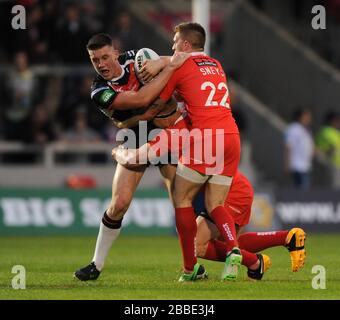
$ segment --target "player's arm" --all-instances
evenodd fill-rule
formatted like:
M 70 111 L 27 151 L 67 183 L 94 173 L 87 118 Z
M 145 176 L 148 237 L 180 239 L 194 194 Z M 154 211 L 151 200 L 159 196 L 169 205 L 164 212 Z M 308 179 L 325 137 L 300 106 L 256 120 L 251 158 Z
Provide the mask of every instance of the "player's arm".
M 142 68 L 140 69 L 139 73 L 139 77 L 141 77 L 145 84 L 146 83 L 147 83 L 157 76 L 157 74 L 167 66 L 170 62 L 171 56 L 163 56 L 159 58 L 161 59 L 153 60 L 149 59 L 145 61 Z
M 117 94 L 111 105 L 113 109 L 135 109 L 147 106 L 151 104 L 158 96 L 169 80 L 177 68 L 178 69 L 190 56 L 190 54 L 180 52 L 182 53 L 176 53 L 171 57 L 170 62 L 161 72 L 155 79 L 144 86 L 137 92 L 133 91 L 128 91 Z
M 115 160 L 120 164 L 128 169 L 136 169 L 147 164 L 149 153 L 150 145 L 151 144 L 147 143 L 138 148 L 139 149 L 126 149 L 120 146 L 112 149 L 112 156 L 113 160 Z
M 159 94 L 166 85 L 168 80 L 174 75 L 174 71 L 182 65 L 190 55 L 186 53 L 178 53 L 171 56 L 170 62 L 154 80 L 144 86 L 137 92 L 133 91 L 119 92 L 116 91 L 105 82 L 101 81 L 95 81 L 92 87 L 91 96 L 92 101 L 111 119 L 115 109 L 116 110 L 136 109 L 139 108 L 146 107 L 157 98 Z M 167 101 L 170 98 L 171 94 L 165 99 L 161 97 L 163 101 Z
M 151 120 L 163 109 L 166 104 L 167 103 L 158 98 L 153 102 L 144 114 L 134 116 L 124 121 L 120 121 L 113 119 L 114 124 L 119 128 L 130 128 L 138 125 L 139 121 L 147 121 Z M 172 103 L 176 101 L 172 98 Z

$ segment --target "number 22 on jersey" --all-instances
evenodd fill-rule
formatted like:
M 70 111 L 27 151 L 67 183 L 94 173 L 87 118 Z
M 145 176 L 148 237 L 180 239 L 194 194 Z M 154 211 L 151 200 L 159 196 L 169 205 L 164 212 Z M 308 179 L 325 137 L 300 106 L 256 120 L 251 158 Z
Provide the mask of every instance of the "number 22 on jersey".
M 205 81 L 207 82 L 202 83 L 201 88 L 202 91 L 207 91 L 205 90 L 210 89 L 210 92 L 206 101 L 205 106 L 209 107 L 212 106 L 216 107 L 219 106 L 230 108 L 230 106 L 228 102 L 227 101 L 229 95 L 229 91 L 227 86 L 225 82 L 220 82 L 217 86 L 213 83 L 209 81 Z M 219 91 L 221 91 L 225 90 L 225 92 L 222 98 L 218 101 L 216 101 L 215 95 L 221 96 Z

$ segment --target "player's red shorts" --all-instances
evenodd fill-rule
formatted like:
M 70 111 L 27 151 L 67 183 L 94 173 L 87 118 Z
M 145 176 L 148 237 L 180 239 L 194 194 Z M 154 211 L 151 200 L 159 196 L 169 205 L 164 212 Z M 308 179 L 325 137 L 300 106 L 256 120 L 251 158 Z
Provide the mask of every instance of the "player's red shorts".
M 179 161 L 187 167 L 200 173 L 208 176 L 212 175 L 235 176 L 240 159 L 240 153 L 241 151 L 239 134 L 220 134 L 212 132 L 214 133 L 205 135 L 203 139 L 199 137 L 195 140 L 195 144 L 191 143 L 190 146 L 190 154 L 182 154 L 186 150 L 185 146 Z M 196 153 L 197 147 L 202 143 L 202 148 L 198 147 L 198 153 Z M 199 153 L 201 149 L 203 152 Z
M 243 226 L 249 223 L 254 193 L 252 186 L 248 179 L 238 171 L 234 168 L 235 164 L 231 163 L 231 171 L 235 170 L 234 174 L 230 172 L 230 176 L 233 176 L 233 180 L 225 203 L 225 207 L 232 216 L 236 224 L 240 226 Z M 185 119 L 181 119 L 174 125 L 164 130 L 150 142 L 151 148 L 155 148 L 154 151 L 159 154 L 159 149 L 166 149 L 167 152 L 178 153 L 180 158 L 181 143 L 177 144 L 171 140 L 176 133 L 176 129 L 186 129 L 187 125 Z
M 189 130 L 185 119 L 180 119 L 175 125 L 164 130 L 154 139 L 150 142 L 151 148 L 159 155 L 161 150 L 177 154 L 179 160 L 184 166 L 206 175 L 214 175 L 235 176 L 240 158 L 240 143 L 239 134 L 226 134 L 218 132 L 216 128 L 203 132 L 198 129 Z
M 225 202 L 225 207 L 232 216 L 236 224 L 240 226 L 244 226 L 248 224 L 250 219 L 251 211 L 252 204 L 254 195 L 254 191 L 251 184 L 248 179 L 244 176 L 238 171 L 234 177 L 227 198 Z

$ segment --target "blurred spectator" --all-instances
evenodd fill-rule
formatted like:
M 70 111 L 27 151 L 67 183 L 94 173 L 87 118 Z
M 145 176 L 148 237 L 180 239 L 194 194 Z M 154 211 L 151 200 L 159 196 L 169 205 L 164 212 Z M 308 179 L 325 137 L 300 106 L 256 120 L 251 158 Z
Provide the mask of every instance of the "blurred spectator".
M 78 101 L 78 105 L 82 106 L 86 108 L 86 113 L 89 126 L 94 129 L 104 137 L 105 135 L 105 130 L 104 128 L 107 122 L 107 117 L 96 108 L 93 104 L 90 98 L 89 94 L 91 85 L 94 77 L 88 76 L 83 79 L 83 80 L 79 89 Z
M 317 135 L 316 139 L 316 143 L 318 150 L 325 154 L 327 158 L 331 161 L 336 168 L 340 169 L 340 114 L 333 111 L 326 114 L 324 126 Z
M 25 141 L 31 144 L 37 144 L 42 145 L 55 140 L 56 136 L 53 124 L 49 117 L 48 113 L 46 109 L 43 105 L 37 105 L 31 115 L 27 130 Z
M 89 127 L 87 122 L 86 111 L 82 109 L 79 109 L 76 114 L 76 116 L 73 127 L 67 131 L 65 133 L 62 137 L 62 141 L 68 143 L 84 143 L 82 142 L 91 143 L 95 143 L 100 141 L 101 140 L 99 134 Z
M 7 62 L 13 54 L 14 42 L 11 35 L 15 32 L 11 25 L 12 16 L 10 13 L 13 6 L 10 2 L 6 2 L 0 1 L 0 38 L 2 39 L 2 43 L 0 47 L 0 64 Z M 20 37 L 24 34 L 23 30 L 15 30 Z
M 117 2 L 120 2 L 120 0 L 101 0 L 101 7 L 105 8 L 102 13 L 101 18 L 101 19 L 104 23 L 105 28 L 107 28 L 111 23 L 113 18 L 113 14 L 114 14 L 117 12 L 119 12 L 119 7 L 121 7 L 121 5 Z
M 14 62 L 15 65 L 13 70 L 9 73 L 8 86 L 7 90 L 10 102 L 5 111 L 4 114 L 6 121 L 6 138 L 10 140 L 22 140 L 26 132 L 26 124 L 32 108 L 34 89 L 34 79 L 33 74 L 29 67 L 27 54 L 24 52 L 20 52 L 15 55 Z
M 225 20 L 224 16 L 220 13 L 211 14 L 210 30 L 211 34 L 211 47 L 215 50 L 221 50 L 221 49 L 223 45 L 224 34 L 223 21 Z
M 110 32 L 114 38 L 118 38 L 121 41 L 122 45 L 122 51 L 124 51 L 132 49 L 139 49 L 141 44 L 139 38 L 137 37 L 138 33 L 134 28 L 132 24 L 132 19 L 129 13 L 125 11 L 122 11 L 117 18 L 114 25 L 111 28 L 111 32 Z
M 100 32 L 103 28 L 103 24 L 102 19 L 98 18 L 98 13 L 97 6 L 99 5 L 92 0 L 85 0 L 83 1 L 82 2 L 82 19 L 84 23 L 87 27 L 88 28 L 88 32 L 92 34 Z
M 69 144 L 78 145 L 84 143 L 97 143 L 101 141 L 101 137 L 98 133 L 88 126 L 86 110 L 84 109 L 78 109 L 75 115 L 74 125 L 62 135 L 60 142 Z M 65 163 L 70 163 L 74 162 L 83 163 L 91 163 L 106 162 L 106 154 L 105 156 L 94 154 L 76 154 L 70 153 L 59 157 L 57 161 L 61 161 Z
M 85 48 L 86 42 L 89 36 L 87 29 L 80 19 L 80 10 L 78 6 L 74 5 L 71 5 L 66 8 L 65 17 L 60 23 L 57 30 L 59 36 L 57 40 L 56 47 L 64 63 L 71 63 L 80 64 L 88 60 L 87 59 Z
M 49 32 L 51 28 L 52 21 L 50 21 L 45 18 L 45 14 L 41 6 L 35 5 L 29 12 L 27 22 L 27 26 L 28 46 L 29 54 L 31 62 L 36 63 L 46 63 L 48 60 L 48 46 Z
M 314 151 L 314 144 L 312 135 L 310 131 L 310 126 L 312 122 L 312 115 L 309 109 L 298 109 L 294 115 L 294 120 L 287 128 L 285 132 L 285 171 L 291 175 L 294 185 L 295 186 L 302 189 L 308 189 L 310 185 L 310 174 L 312 167 L 312 163 Z
M 92 103 L 89 94 L 93 79 L 92 75 L 83 78 L 77 77 L 68 77 L 63 80 L 63 92 L 61 101 L 57 113 L 58 119 L 64 128 L 70 128 L 73 124 L 79 109 L 81 109 L 85 112 L 89 126 L 94 129 L 104 137 L 105 135 L 105 127 L 107 119 Z

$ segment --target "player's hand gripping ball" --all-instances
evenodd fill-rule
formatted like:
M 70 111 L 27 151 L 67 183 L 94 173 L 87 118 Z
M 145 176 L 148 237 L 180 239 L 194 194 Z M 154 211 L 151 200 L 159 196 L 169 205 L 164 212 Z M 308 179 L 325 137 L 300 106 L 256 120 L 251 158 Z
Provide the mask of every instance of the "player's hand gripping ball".
M 138 79 L 143 85 L 153 79 L 148 76 L 148 81 L 145 81 L 143 77 L 140 73 L 140 71 L 143 67 L 145 62 L 148 60 L 158 60 L 161 58 L 160 57 L 156 52 L 151 49 L 147 48 L 141 48 L 137 53 L 135 57 L 134 68 Z
M 170 99 L 165 106 L 157 115 L 154 119 L 153 122 L 157 127 L 161 128 L 165 128 L 170 126 L 174 124 L 181 114 L 177 109 L 177 104 L 174 99 Z M 143 85 L 147 83 L 139 72 L 143 68 L 144 64 L 147 60 L 159 60 L 160 56 L 156 52 L 151 49 L 147 48 L 141 48 L 137 53 L 135 57 L 134 69 L 138 79 Z M 148 77 L 150 80 L 152 78 Z

